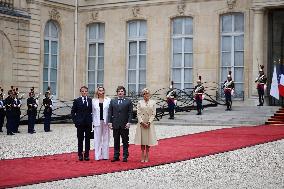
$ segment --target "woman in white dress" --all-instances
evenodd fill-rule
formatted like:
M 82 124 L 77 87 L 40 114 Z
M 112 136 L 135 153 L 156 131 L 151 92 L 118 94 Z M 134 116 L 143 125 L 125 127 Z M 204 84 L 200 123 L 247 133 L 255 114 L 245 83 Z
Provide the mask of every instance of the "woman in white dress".
M 94 98 L 92 100 L 92 124 L 94 132 L 94 142 L 95 160 L 101 160 L 101 159 L 105 160 L 109 159 L 109 137 L 110 133 L 108 125 L 108 112 L 110 100 L 110 98 L 106 97 L 105 96 L 105 91 L 104 87 L 100 86 L 99 86 L 96 91 Z
M 140 100 L 137 105 L 137 115 L 138 121 L 135 138 L 135 144 L 137 145 L 141 145 L 141 162 L 148 162 L 149 160 L 149 152 L 150 146 L 153 146 L 158 144 L 155 131 L 155 127 L 153 123 L 156 113 L 156 103 L 154 100 L 150 100 L 150 91 L 146 88 L 145 87 L 142 91 L 143 96 L 143 100 Z

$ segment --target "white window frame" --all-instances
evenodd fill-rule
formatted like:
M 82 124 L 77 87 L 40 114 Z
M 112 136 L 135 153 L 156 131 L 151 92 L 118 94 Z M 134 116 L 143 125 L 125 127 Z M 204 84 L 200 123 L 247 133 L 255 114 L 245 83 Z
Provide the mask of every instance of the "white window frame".
M 127 22 L 127 45 L 127 71 L 126 75 L 127 81 L 127 90 L 130 92 L 128 88 L 128 87 L 130 84 L 135 85 L 135 93 L 139 93 L 139 85 L 144 84 L 145 84 L 146 87 L 147 79 L 146 81 L 147 75 L 147 22 L 144 20 L 134 20 Z M 134 69 L 129 69 L 129 62 L 130 54 L 129 56 L 130 43 L 132 42 L 136 42 L 136 68 Z M 137 22 L 136 27 L 136 36 L 134 37 L 130 36 L 130 29 L 129 24 L 133 22 Z M 139 36 L 140 27 L 141 21 L 145 22 L 146 24 L 146 35 L 144 36 Z M 128 72 L 132 70 L 133 72 L 135 69 L 136 73 L 136 82 L 134 83 L 130 83 L 129 80 L 129 76 Z M 139 67 L 140 59 L 140 55 L 145 55 L 145 65 L 146 63 L 145 69 L 140 69 Z M 146 53 L 144 54 L 140 54 L 140 42 L 145 42 L 146 44 Z M 140 70 L 145 70 L 145 83 L 141 83 L 139 79 L 140 74 Z
M 245 14 L 241 12 L 237 12 L 233 13 L 230 13 L 221 15 L 220 20 L 220 64 L 220 85 L 222 85 L 224 81 L 223 79 L 222 81 L 222 69 L 226 69 L 227 67 L 227 70 L 232 72 L 232 78 L 236 78 L 234 76 L 235 72 L 235 68 L 242 68 L 243 70 L 243 78 L 244 76 L 244 57 L 243 60 L 243 66 L 236 66 L 235 63 L 235 52 L 243 52 L 243 57 L 244 55 L 244 46 L 242 50 L 235 51 L 235 37 L 243 36 L 243 38 L 244 40 L 245 21 L 243 19 L 244 29 L 242 32 L 238 31 L 234 31 L 235 29 L 235 14 L 243 14 L 243 18 L 244 18 Z M 231 65 L 227 66 L 223 65 L 222 58 L 223 53 L 230 52 L 228 51 L 223 51 L 223 37 L 230 37 L 231 39 L 231 57 L 230 62 L 231 60 Z M 222 29 L 223 23 L 223 16 L 228 16 L 226 15 L 231 15 L 232 17 L 232 31 L 223 33 Z M 244 91 L 244 77 L 242 82 L 236 81 L 233 82 L 236 84 L 242 84 L 242 87 L 243 85 L 242 91 Z M 245 41 L 243 40 L 243 47 Z M 235 92 L 240 93 L 240 91 L 237 91 Z
M 173 18 L 171 22 L 171 44 L 172 42 L 171 49 L 171 72 L 170 70 L 171 79 L 174 83 L 175 84 L 180 84 L 182 90 L 183 88 L 184 90 L 185 84 L 190 84 L 193 88 L 193 81 L 191 82 L 185 82 L 184 77 L 185 79 L 185 69 L 192 69 L 192 74 L 193 72 L 194 58 L 193 47 L 192 48 L 192 52 L 185 52 L 185 44 L 184 46 L 185 39 L 191 39 L 193 43 L 193 34 L 185 34 L 185 20 L 187 19 L 191 19 L 193 23 L 193 18 L 191 17 L 175 17 L 177 18 Z M 175 67 L 173 66 L 174 62 L 174 39 L 182 39 L 182 62 L 181 67 Z M 181 19 L 179 18 L 183 18 L 182 30 L 182 34 L 174 34 L 174 28 L 173 23 L 175 19 Z M 181 79 L 180 83 L 175 82 L 173 79 L 173 69 L 181 69 Z M 184 59 L 185 53 L 190 54 L 192 54 L 192 66 L 190 67 L 185 67 L 185 63 Z M 192 43 L 192 47 L 193 45 Z
M 104 44 L 104 37 L 101 39 L 99 39 L 99 29 L 100 25 L 103 25 L 104 27 L 104 36 L 105 34 L 105 24 L 103 23 L 92 23 L 87 26 L 87 70 L 86 79 L 88 86 L 88 88 L 90 84 L 95 86 L 95 90 L 98 86 L 103 85 L 104 85 L 104 67 L 105 67 L 104 62 L 103 60 L 103 65 L 104 65 L 103 69 L 98 69 L 98 60 L 100 56 L 99 55 L 99 44 L 103 44 L 103 48 L 105 47 Z M 96 33 L 95 39 L 91 39 L 89 38 L 90 34 L 90 27 L 93 25 L 95 25 Z M 90 70 L 89 69 L 89 59 L 90 57 L 93 58 L 95 58 L 95 70 Z M 96 53 L 94 56 L 90 56 L 90 55 L 89 50 L 90 45 L 95 45 Z M 95 72 L 95 81 L 90 83 L 89 78 L 89 73 L 90 71 L 93 72 Z M 98 83 L 98 71 L 103 71 L 103 79 L 102 83 Z M 103 57 L 104 59 L 104 55 L 103 53 Z
M 53 54 L 51 52 L 51 43 L 53 42 L 57 42 L 57 66 L 56 70 L 57 78 L 55 82 L 56 82 L 56 89 L 51 88 L 51 89 L 52 96 L 53 94 L 56 99 L 58 95 L 58 83 L 59 77 L 58 73 L 59 61 L 59 27 L 57 23 L 51 20 L 50 20 L 46 23 L 45 28 L 48 26 L 48 31 L 49 35 L 47 36 L 46 36 L 44 31 L 44 44 L 46 40 L 47 42 L 48 40 L 49 48 L 49 52 L 50 53 L 46 54 L 44 50 L 44 62 L 45 60 L 45 55 L 49 55 L 48 56 L 48 67 L 44 67 L 44 65 L 43 64 L 43 69 L 47 68 L 48 70 L 48 86 L 50 86 L 51 79 L 50 74 L 52 68 L 51 67 L 51 58 Z M 57 38 L 51 36 L 51 28 L 50 23 L 52 23 L 56 26 L 57 32 Z M 45 89 L 43 88 L 43 92 L 44 94 L 47 89 Z M 55 93 L 52 93 L 53 90 L 54 91 L 55 89 Z M 43 83 L 45 82 L 47 81 L 43 81 Z

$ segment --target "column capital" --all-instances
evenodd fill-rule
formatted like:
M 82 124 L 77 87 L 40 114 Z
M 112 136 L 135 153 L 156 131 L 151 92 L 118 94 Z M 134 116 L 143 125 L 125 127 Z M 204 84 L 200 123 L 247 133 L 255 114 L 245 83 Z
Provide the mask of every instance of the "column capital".
M 264 14 L 265 8 L 263 7 L 252 7 L 251 9 L 253 10 L 255 14 Z

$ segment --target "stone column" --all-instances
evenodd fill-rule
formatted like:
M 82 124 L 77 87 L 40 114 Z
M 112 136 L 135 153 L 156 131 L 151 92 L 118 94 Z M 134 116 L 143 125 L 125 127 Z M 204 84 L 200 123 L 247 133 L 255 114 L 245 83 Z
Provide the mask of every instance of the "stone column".
M 264 65 L 264 58 L 263 60 L 264 49 L 263 44 L 264 46 L 264 34 L 263 36 L 264 28 L 264 9 L 262 8 L 255 8 L 254 10 L 253 8 L 254 14 L 253 34 L 253 56 L 252 75 L 252 80 L 251 78 L 252 86 L 252 95 L 257 95 L 256 85 L 255 82 L 255 78 L 257 77 L 259 68 L 259 65 Z

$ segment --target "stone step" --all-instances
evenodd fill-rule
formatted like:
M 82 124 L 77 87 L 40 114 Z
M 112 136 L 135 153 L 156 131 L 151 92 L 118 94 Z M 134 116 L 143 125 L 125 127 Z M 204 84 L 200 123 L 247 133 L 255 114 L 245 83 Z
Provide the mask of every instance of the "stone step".
M 282 118 L 272 117 L 267 120 L 269 121 L 283 121 L 284 123 L 284 118 Z
M 283 124 L 284 126 L 284 121 L 266 121 L 265 123 L 266 125 L 275 124 Z
M 284 116 L 284 113 L 276 113 L 273 115 L 278 116 Z

